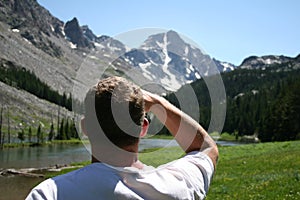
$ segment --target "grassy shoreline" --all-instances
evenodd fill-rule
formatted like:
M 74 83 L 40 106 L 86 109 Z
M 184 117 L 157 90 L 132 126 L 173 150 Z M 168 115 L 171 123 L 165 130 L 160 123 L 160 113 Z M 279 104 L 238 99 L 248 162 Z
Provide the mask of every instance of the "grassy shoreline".
M 20 143 L 11 143 L 7 144 L 7 143 L 3 145 L 3 149 L 7 148 L 11 148 L 28 147 L 43 146 L 47 145 L 56 144 L 80 144 L 84 143 L 84 144 L 89 142 L 88 140 L 72 139 L 68 140 L 54 140 L 41 143 L 26 142 Z
M 77 139 L 72 139 L 68 140 L 56 140 L 48 141 L 41 143 L 38 144 L 33 142 L 12 143 L 6 144 L 8 143 L 3 144 L 3 148 L 10 148 L 27 147 L 42 146 L 54 144 L 74 144 L 89 143 L 88 139 L 83 140 Z M 222 141 L 238 141 L 234 135 L 227 133 L 221 133 L 223 134 L 215 133 L 211 133 L 210 135 L 217 140 Z M 144 138 L 147 139 L 162 139 L 171 140 L 175 138 L 171 135 L 148 135 Z
M 219 148 L 220 153 L 220 157 L 215 176 L 211 185 L 207 199 L 273 199 L 300 199 L 300 193 L 299 189 L 300 181 L 300 161 L 299 157 L 300 153 L 300 141 L 293 141 L 291 142 L 282 142 L 266 143 L 243 145 L 231 147 L 223 147 Z

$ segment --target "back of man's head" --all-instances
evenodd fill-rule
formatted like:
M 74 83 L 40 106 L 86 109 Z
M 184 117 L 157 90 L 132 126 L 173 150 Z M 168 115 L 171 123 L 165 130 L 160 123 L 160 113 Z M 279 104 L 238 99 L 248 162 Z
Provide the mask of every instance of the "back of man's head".
M 85 101 L 85 117 L 87 121 L 91 119 L 95 112 L 99 124 L 106 137 L 114 144 L 121 148 L 135 144 L 138 142 L 142 124 L 144 117 L 144 103 L 141 89 L 136 85 L 128 81 L 124 78 L 118 77 L 110 77 L 100 81 L 88 91 Z M 88 129 L 88 135 L 93 134 L 100 134 L 94 132 L 98 130 L 92 130 Z

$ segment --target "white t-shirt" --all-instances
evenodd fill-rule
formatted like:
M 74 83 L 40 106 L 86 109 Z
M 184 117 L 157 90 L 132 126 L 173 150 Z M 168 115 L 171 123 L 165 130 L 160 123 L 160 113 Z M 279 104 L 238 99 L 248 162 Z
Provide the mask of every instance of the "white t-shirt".
M 214 168 L 211 160 L 206 154 L 199 152 L 192 152 L 181 158 L 156 168 L 146 166 L 141 170 L 133 167 L 117 168 L 101 163 L 94 163 L 69 173 L 45 180 L 33 189 L 25 200 L 35 200 L 39 199 L 56 200 L 74 200 L 78 199 L 91 200 L 95 199 L 100 200 L 119 199 L 121 200 L 128 199 L 132 200 L 137 199 L 152 199 L 156 200 L 167 199 L 204 199 L 208 190 L 210 182 L 214 172 Z

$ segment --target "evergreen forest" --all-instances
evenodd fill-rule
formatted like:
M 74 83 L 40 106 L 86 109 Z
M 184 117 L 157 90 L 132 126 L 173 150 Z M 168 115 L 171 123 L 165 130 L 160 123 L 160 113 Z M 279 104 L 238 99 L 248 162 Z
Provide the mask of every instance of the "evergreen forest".
M 299 55 L 295 59 L 283 64 L 272 64 L 262 68 L 252 69 L 246 69 L 238 68 L 231 72 L 221 73 L 222 78 L 226 92 L 226 99 L 220 101 L 226 102 L 226 116 L 222 132 L 226 132 L 237 136 L 252 135 L 256 135 L 262 142 L 275 141 L 283 141 L 300 139 L 300 75 Z M 34 73 L 23 68 L 19 68 L 9 61 L 1 61 L 0 69 L 0 81 L 17 88 L 25 90 L 41 98 L 66 108 L 72 111 L 72 95 L 60 94 L 49 86 L 40 80 Z M 184 86 L 179 90 L 166 96 L 169 101 L 180 107 L 176 96 L 187 87 L 192 87 L 196 95 L 199 105 L 200 115 L 199 122 L 207 129 L 209 126 L 211 118 L 211 110 L 212 108 L 210 95 L 206 83 L 208 81 L 213 81 L 215 77 L 211 76 L 204 79 L 200 79 L 188 85 Z M 68 139 L 74 136 L 73 121 L 70 129 L 72 134 L 63 135 L 63 128 L 57 128 L 57 134 L 55 137 L 52 129 L 49 134 L 49 141 L 53 138 L 60 139 Z M 63 121 L 58 121 L 59 127 L 70 127 L 68 123 L 64 125 L 69 120 Z M 168 132 L 164 127 L 158 134 L 168 134 Z M 21 131 L 19 135 L 20 140 L 24 137 Z
M 60 106 L 64 107 L 71 111 L 72 109 L 72 98 L 71 94 L 67 95 L 66 93 L 61 94 L 57 91 L 53 89 L 48 85 L 40 80 L 34 73 L 24 68 L 19 67 L 10 61 L 1 60 L 0 64 L 0 81 L 8 85 L 12 86 L 16 88 L 22 89 L 40 98 L 56 104 Z
M 263 68 L 253 69 L 243 69 L 239 68 L 231 72 L 221 74 L 226 92 L 226 116 L 223 131 L 221 131 L 240 136 L 249 135 L 257 135 L 262 142 L 273 141 L 283 141 L 300 139 L 300 75 L 299 56 L 295 60 L 282 64 L 275 64 L 269 65 Z M 195 92 L 199 103 L 200 117 L 199 122 L 207 129 L 209 125 L 211 116 L 211 101 L 208 89 L 204 80 L 201 79 L 191 84 Z M 175 93 L 165 97 L 178 106 Z M 213 76 L 208 79 L 214 79 Z M 184 90 L 185 85 L 181 90 Z

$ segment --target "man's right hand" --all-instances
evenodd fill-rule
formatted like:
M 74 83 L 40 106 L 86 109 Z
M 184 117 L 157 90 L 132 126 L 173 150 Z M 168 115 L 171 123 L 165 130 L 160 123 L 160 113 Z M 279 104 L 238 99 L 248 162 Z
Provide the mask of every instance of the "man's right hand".
M 145 112 L 149 112 L 150 111 L 152 106 L 156 104 L 158 104 L 160 98 L 163 98 L 157 95 L 152 93 L 145 90 L 142 90 L 145 106 Z

